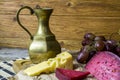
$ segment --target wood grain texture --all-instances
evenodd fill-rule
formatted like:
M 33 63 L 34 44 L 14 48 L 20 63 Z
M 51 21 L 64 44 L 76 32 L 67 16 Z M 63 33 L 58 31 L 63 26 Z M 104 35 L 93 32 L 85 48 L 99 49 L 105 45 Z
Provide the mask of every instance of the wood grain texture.
M 120 21 L 120 17 L 103 17 L 105 18 L 97 17 L 98 18 L 94 17 L 89 17 L 85 18 L 87 17 L 71 16 L 52 16 L 50 20 L 50 25 L 51 31 L 55 34 L 56 34 L 57 39 L 68 39 L 72 40 L 74 39 L 79 40 L 83 38 L 82 36 L 83 36 L 85 32 L 92 32 L 96 34 L 97 35 L 101 35 L 108 36 L 113 32 L 117 32 L 119 28 L 120 24 L 118 24 Z M 5 37 L 9 37 L 11 36 L 11 37 L 15 38 L 16 36 L 16 38 L 20 36 L 21 38 L 24 37 L 29 38 L 28 34 L 17 24 L 17 22 L 12 20 L 13 16 L 14 17 L 13 15 L 9 16 L 11 15 L 6 15 L 6 18 L 2 18 L 4 19 L 0 20 L 1 24 L 2 25 L 0 29 L 1 32 L 0 36 L 4 38 Z M 31 16 L 21 15 L 21 20 L 22 24 L 24 24 L 32 34 L 36 34 L 35 33 L 37 30 L 37 24 L 38 24 L 35 16 Z M 4 15 L 0 15 L 1 19 L 3 16 Z M 13 36 L 10 35 L 15 35 Z M 71 35 L 73 36 L 70 36 Z
M 61 46 L 67 48 L 76 50 L 77 49 L 78 50 L 81 46 L 80 44 L 83 38 L 83 35 L 87 32 L 91 32 L 96 34 L 97 35 L 102 35 L 108 38 L 111 33 L 116 32 L 120 29 L 120 1 L 118 0 L 73 0 L 29 0 L 10 0 L 12 1 L 6 0 L 0 0 L 0 47 L 19 47 L 26 48 L 28 47 L 30 42 L 29 35 L 17 24 L 16 19 L 15 20 L 17 10 L 21 8 L 20 7 L 25 5 L 29 6 L 33 8 L 38 4 L 42 7 L 50 7 L 54 9 L 54 11 L 50 19 L 50 28 L 52 32 L 56 35 L 56 39 L 60 42 Z M 38 25 L 36 16 L 34 15 L 30 15 L 28 10 L 23 10 L 20 16 L 21 21 L 33 35 L 34 35 L 37 29 L 37 25 Z M 120 40 L 120 36 L 118 36 L 114 38 L 117 40 Z
M 111 0 L 28 0 L 30 1 L 26 0 L 1 0 L 0 3 L 0 14 L 12 14 L 14 15 L 21 6 L 27 6 L 25 5 L 32 7 L 33 9 L 36 5 L 40 5 L 42 7 L 49 7 L 54 8 L 54 12 L 53 15 L 79 15 L 87 17 L 88 16 L 120 16 L 120 1 L 118 0 L 113 0 L 115 1 Z M 27 14 L 26 11 L 23 11 L 23 14 Z

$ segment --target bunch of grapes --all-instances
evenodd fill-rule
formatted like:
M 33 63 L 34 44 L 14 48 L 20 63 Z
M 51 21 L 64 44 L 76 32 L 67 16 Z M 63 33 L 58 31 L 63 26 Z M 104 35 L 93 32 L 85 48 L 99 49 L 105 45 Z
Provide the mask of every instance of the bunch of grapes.
M 97 51 L 109 51 L 114 53 L 120 57 L 120 42 L 114 41 L 116 40 L 107 39 L 103 36 L 96 36 L 92 33 L 87 33 L 84 35 L 84 39 L 81 44 L 82 44 L 82 47 L 77 57 L 77 61 L 80 63 L 86 63 L 95 55 Z

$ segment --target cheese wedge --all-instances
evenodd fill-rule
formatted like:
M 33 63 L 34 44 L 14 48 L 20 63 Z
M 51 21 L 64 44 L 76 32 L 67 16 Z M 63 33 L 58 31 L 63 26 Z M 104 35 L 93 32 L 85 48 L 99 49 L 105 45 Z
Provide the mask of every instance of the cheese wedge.
M 41 74 L 42 73 L 47 73 L 54 72 L 56 69 L 57 68 L 73 69 L 73 59 L 71 54 L 67 52 L 63 52 L 59 54 L 54 58 L 51 58 L 46 61 L 44 61 L 40 63 L 30 67 L 24 70 L 24 73 L 30 76 L 36 76 Z

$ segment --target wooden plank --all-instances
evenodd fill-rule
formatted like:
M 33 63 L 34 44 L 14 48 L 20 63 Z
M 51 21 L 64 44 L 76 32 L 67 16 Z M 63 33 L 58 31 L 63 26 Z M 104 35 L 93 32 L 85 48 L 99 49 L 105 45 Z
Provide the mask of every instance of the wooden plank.
M 16 47 L 23 48 L 28 48 L 31 41 L 30 39 L 22 38 L 0 38 L 0 47 L 14 47 L 18 48 Z M 81 44 L 81 40 L 58 40 L 59 44 L 60 42 L 61 47 L 66 49 L 73 50 L 79 50 L 81 47 L 80 42 Z
M 78 40 L 82 39 L 82 36 L 87 32 L 92 32 L 96 34 L 97 35 L 102 35 L 106 36 L 106 37 L 110 35 L 111 33 L 116 32 L 117 32 L 119 28 L 120 30 L 120 17 L 88 17 L 72 16 L 51 16 L 50 23 L 50 28 L 52 32 L 56 35 L 57 39 L 65 39 L 69 40 L 67 39 L 74 40 L 72 39 Z M 15 15 L 0 15 L 1 19 L 0 17 L 0 34 L 1 32 L 0 37 L 3 38 L 9 37 L 16 38 L 29 38 L 28 34 L 18 25 L 16 21 L 13 20 L 14 16 Z M 28 30 L 33 34 L 37 31 L 37 26 L 38 28 L 37 24 L 38 24 L 35 16 L 33 16 L 21 15 L 21 20 L 24 25 L 27 26 Z
M 16 14 L 17 10 L 20 9 L 21 5 L 25 5 L 29 6 L 33 8 L 34 6 L 38 4 L 42 7 L 50 7 L 54 9 L 53 15 L 78 15 L 87 17 L 90 16 L 104 16 L 102 17 L 107 16 L 120 16 L 120 0 L 113 0 L 115 1 L 111 0 L 33 0 L 35 1 L 31 0 L 27 1 L 29 0 L 0 0 L 0 14 L 14 14 L 12 15 Z M 24 9 L 23 14 L 29 14 L 27 10 L 25 10 Z
M 86 32 L 91 32 L 96 34 L 97 35 L 103 35 L 107 38 L 111 33 L 116 32 L 120 29 L 120 5 L 120 0 L 75 0 L 30 0 L 10 0 L 12 1 L 6 0 L 0 0 L 0 46 L 16 47 L 20 47 L 27 48 L 29 44 L 30 40 L 28 35 L 17 23 L 14 18 L 18 9 L 23 5 L 27 5 L 33 8 L 36 4 L 38 4 L 42 7 L 50 7 L 54 9 L 54 11 L 51 17 L 50 22 L 50 28 L 52 32 L 56 35 L 57 41 L 58 39 L 62 47 L 73 49 L 79 49 L 80 45 L 81 40 L 82 42 L 83 36 Z M 22 10 L 21 20 L 24 25 L 27 26 L 28 30 L 34 35 L 37 29 L 37 18 L 34 16 L 29 15 L 29 11 L 25 10 L 23 12 Z M 118 35 L 114 37 L 116 40 L 120 40 L 120 36 Z
M 58 39 L 61 45 L 61 46 L 70 49 L 75 49 L 73 50 L 79 49 L 81 45 L 80 44 L 83 39 L 83 35 L 87 32 L 91 32 L 97 35 L 104 35 L 107 39 L 109 35 L 110 36 L 111 33 L 116 32 L 120 29 L 120 17 L 90 17 L 72 16 L 51 16 L 50 23 L 50 25 L 51 31 L 56 35 L 57 41 Z M 30 40 L 30 39 L 27 33 L 18 25 L 16 21 L 15 21 L 12 19 L 16 16 L 14 15 L 0 15 L 0 47 L 4 46 L 11 47 L 18 47 L 27 48 L 29 46 Z M 35 16 L 21 15 L 21 20 L 24 25 L 29 27 L 26 27 L 34 34 L 36 32 L 37 28 L 37 21 Z M 120 41 L 120 36 L 118 36 L 114 38 Z

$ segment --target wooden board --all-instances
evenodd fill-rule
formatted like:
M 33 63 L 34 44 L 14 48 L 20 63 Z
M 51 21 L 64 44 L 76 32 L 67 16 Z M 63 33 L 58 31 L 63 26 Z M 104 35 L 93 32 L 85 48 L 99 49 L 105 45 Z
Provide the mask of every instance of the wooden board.
M 104 17 L 109 16 L 120 16 L 120 1 L 118 0 L 113 0 L 115 1 L 111 0 L 28 0 L 30 1 L 26 0 L 10 0 L 12 1 L 6 0 L 7 1 L 1 0 L 0 3 L 0 14 L 12 14 L 14 15 L 21 6 L 26 6 L 24 5 L 30 6 L 34 8 L 36 5 L 40 5 L 42 7 L 49 7 L 54 8 L 54 12 L 53 15 L 76 15 L 87 16 L 85 17 L 90 16 L 106 16 Z M 26 14 L 26 12 L 26 11 L 22 13 L 25 14 Z
M 111 33 L 116 32 L 120 29 L 120 1 L 118 0 L 73 0 L 29 0 L 14 0 L 8 1 L 10 0 L 3 1 L 5 0 L 0 0 L 0 47 L 15 47 L 28 48 L 30 41 L 28 34 L 17 24 L 16 19 L 15 20 L 17 10 L 20 9 L 21 6 L 25 5 L 29 6 L 33 8 L 38 4 L 42 7 L 50 7 L 54 9 L 54 11 L 50 19 L 50 28 L 52 32 L 56 35 L 56 39 L 60 42 L 61 46 L 66 48 L 74 50 L 79 49 L 81 45 L 80 44 L 83 38 L 83 35 L 87 32 L 91 32 L 96 34 L 97 35 L 104 35 L 107 39 Z M 21 21 L 28 29 L 34 35 L 37 29 L 37 25 L 38 25 L 36 16 L 34 15 L 29 15 L 29 11 L 28 10 L 24 10 L 23 12 L 22 10 L 22 15 L 20 16 Z M 114 38 L 120 41 L 120 36 L 118 36 Z

